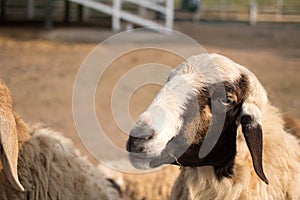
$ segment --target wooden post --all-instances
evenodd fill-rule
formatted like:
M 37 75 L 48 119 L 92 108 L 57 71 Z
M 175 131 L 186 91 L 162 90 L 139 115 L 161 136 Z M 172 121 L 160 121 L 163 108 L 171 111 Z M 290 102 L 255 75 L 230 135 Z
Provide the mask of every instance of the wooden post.
M 90 15 L 90 9 L 88 7 L 84 7 L 83 10 L 83 21 L 87 21 L 89 19 Z
M 52 16 L 52 0 L 46 0 L 45 14 L 44 27 L 47 29 L 51 29 L 53 27 Z
M 138 9 L 139 16 L 145 17 L 147 14 L 146 8 L 140 5 L 139 4 Z
M 34 17 L 34 0 L 28 0 L 27 5 L 27 16 L 30 20 L 31 19 Z
M 70 2 L 67 0 L 65 0 L 65 6 L 64 21 L 65 23 L 69 23 L 70 19 Z
M 78 22 L 82 22 L 83 14 L 83 6 L 79 4 L 78 3 L 77 12 L 77 20 Z
M 256 25 L 257 21 L 257 5 L 256 0 L 252 0 L 250 3 L 249 10 L 249 21 L 250 25 Z
M 166 18 L 165 27 L 169 29 L 173 29 L 174 12 L 174 1 L 172 0 L 166 0 L 166 12 L 165 10 Z
M 277 6 L 276 13 L 276 17 L 281 17 L 282 16 L 283 4 L 283 0 L 277 0 L 277 3 L 276 8 Z
M 1 22 L 4 22 L 6 19 L 6 12 L 7 4 L 7 0 L 1 0 Z
M 114 32 L 117 32 L 121 30 L 121 23 L 120 16 L 121 4 L 121 0 L 113 0 L 113 4 L 112 17 L 112 28 Z
M 197 10 L 194 12 L 192 20 L 194 21 L 192 22 L 199 22 L 201 18 L 201 10 L 202 0 L 198 0 L 198 3 Z

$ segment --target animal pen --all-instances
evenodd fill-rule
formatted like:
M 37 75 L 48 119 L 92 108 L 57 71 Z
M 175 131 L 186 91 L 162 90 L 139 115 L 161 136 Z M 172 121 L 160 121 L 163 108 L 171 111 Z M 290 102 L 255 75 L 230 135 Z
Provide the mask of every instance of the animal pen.
M 75 22 L 92 23 L 101 26 L 109 24 L 113 31 L 119 31 L 135 25 L 141 27 L 163 27 L 172 29 L 174 20 L 191 20 L 198 21 L 203 20 L 216 21 L 238 21 L 249 22 L 254 25 L 257 22 L 289 22 L 300 23 L 300 2 L 297 0 L 243 0 L 239 1 L 233 0 L 25 0 L 1 0 L 1 8 L 0 23 L 4 23 L 14 21 L 44 21 L 45 27 L 50 28 L 54 22 L 65 22 L 63 23 Z
M 15 0 L 9 1 L 5 0 L 1 0 L 1 21 L 12 20 L 21 20 L 25 19 L 32 20 L 43 19 L 46 27 L 51 27 L 54 20 L 59 20 L 63 19 L 64 22 L 69 22 L 75 9 L 77 20 L 81 21 L 96 20 L 102 17 L 111 16 L 111 24 L 112 30 L 117 31 L 121 30 L 121 20 L 123 20 L 140 26 L 151 27 L 165 27 L 171 29 L 173 28 L 174 4 L 174 0 L 161 0 L 157 1 L 151 0 L 106 0 L 102 1 L 92 0 L 68 0 L 64 1 L 56 0 L 28 0 L 24 5 L 24 2 L 20 0 Z M 146 9 L 165 16 L 164 23 L 161 23 L 146 16 L 145 11 Z M 77 8 L 70 4 L 71 2 L 75 4 Z

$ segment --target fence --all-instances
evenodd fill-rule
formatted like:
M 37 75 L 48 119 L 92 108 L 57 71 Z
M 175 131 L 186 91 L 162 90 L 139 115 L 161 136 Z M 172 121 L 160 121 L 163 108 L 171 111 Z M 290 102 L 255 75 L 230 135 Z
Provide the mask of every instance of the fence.
M 151 26 L 172 28 L 174 19 L 182 17 L 182 3 L 189 0 L 1 0 L 1 8 L 0 23 L 6 20 L 39 21 L 44 20 L 46 26 L 50 27 L 53 21 L 62 21 L 67 22 L 78 21 L 91 22 L 101 26 L 111 26 L 114 31 L 119 31 L 128 23 L 140 26 Z M 250 21 L 251 25 L 257 22 L 300 22 L 300 0 L 190 0 L 199 4 L 198 9 L 194 11 L 185 12 L 187 20 L 192 18 L 197 21 L 202 20 L 242 21 Z M 174 10 L 176 11 L 174 17 Z
M 51 27 L 52 20 L 60 21 L 62 20 L 66 22 L 70 21 L 71 13 L 77 12 L 76 20 L 86 20 L 101 16 L 111 16 L 112 23 L 112 28 L 115 32 L 121 30 L 121 22 L 124 21 L 145 27 L 165 27 L 171 29 L 173 28 L 174 4 L 174 0 L 159 0 L 161 1 L 153 0 L 68 0 L 64 1 L 58 0 L 28 0 L 24 2 L 24 0 L 1 0 L 1 21 L 10 20 L 22 20 L 26 19 L 31 20 L 44 20 L 47 27 Z M 164 23 L 154 17 L 157 13 L 164 16 Z M 141 17 L 141 11 L 147 9 L 147 14 Z M 74 5 L 70 5 L 70 1 L 76 4 L 78 8 L 74 8 Z
M 241 1 L 233 0 L 212 0 L 208 1 L 200 0 L 200 5 L 196 11 L 193 16 L 194 20 L 207 19 L 205 20 L 244 21 L 250 21 L 250 23 L 255 24 L 256 20 L 258 22 L 300 22 L 300 0 L 239 0 Z

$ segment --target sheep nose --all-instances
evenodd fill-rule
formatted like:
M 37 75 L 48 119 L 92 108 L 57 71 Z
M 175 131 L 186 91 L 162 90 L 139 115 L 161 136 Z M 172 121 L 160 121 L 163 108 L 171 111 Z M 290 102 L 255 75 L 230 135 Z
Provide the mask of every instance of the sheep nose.
M 150 125 L 145 124 L 141 124 L 136 126 L 130 131 L 130 135 L 132 138 L 143 139 L 148 140 L 152 138 L 155 132 L 154 129 L 149 126 Z
M 154 129 L 153 129 L 147 125 L 143 124 L 142 125 L 138 125 L 131 130 L 130 133 L 129 138 L 126 145 L 126 150 L 129 152 L 134 152 L 136 153 L 143 152 L 144 148 L 143 149 L 143 144 L 149 140 L 151 140 L 153 137 L 155 133 Z

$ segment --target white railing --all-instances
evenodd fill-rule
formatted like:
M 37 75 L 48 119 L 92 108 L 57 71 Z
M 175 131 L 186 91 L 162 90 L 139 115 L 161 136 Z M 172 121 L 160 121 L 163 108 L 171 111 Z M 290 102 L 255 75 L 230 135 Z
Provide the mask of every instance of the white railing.
M 105 4 L 95 0 L 68 0 L 70 1 L 84 6 L 104 13 L 112 16 L 112 27 L 113 31 L 121 31 L 121 19 L 129 22 L 135 24 L 145 27 L 165 27 L 171 29 L 173 28 L 174 10 L 174 0 L 164 0 L 159 2 L 151 0 L 112 0 L 112 5 Z M 135 4 L 140 7 L 142 7 L 165 15 L 165 22 L 163 25 L 153 20 L 145 18 L 136 14 L 131 13 L 122 9 L 122 3 L 126 1 Z

